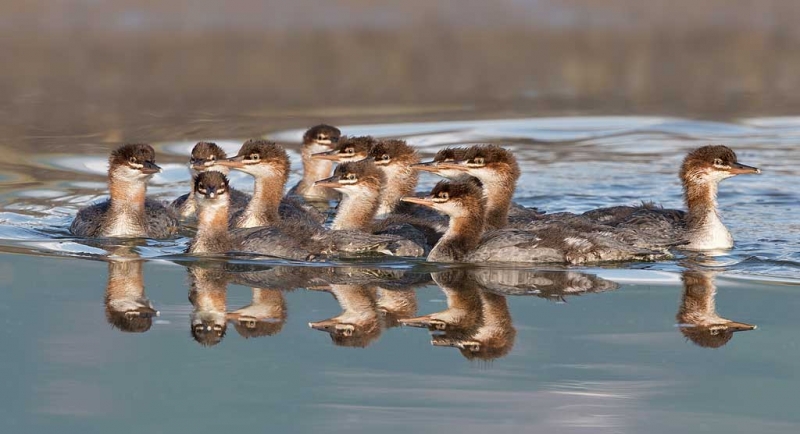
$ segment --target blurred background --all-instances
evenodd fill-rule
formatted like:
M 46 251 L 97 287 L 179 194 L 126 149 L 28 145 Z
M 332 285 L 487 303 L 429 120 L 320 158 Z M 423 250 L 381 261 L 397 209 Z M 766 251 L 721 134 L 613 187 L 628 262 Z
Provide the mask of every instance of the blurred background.
M 186 0 L 163 2 L 140 0 L 25 0 L 0 3 L 0 137 L 8 148 L 35 145 L 56 150 L 71 144 L 255 136 L 276 128 L 301 127 L 322 121 L 335 124 L 578 114 L 661 114 L 713 119 L 798 113 L 800 105 L 800 2 L 793 0 L 501 0 L 487 1 L 265 0 Z

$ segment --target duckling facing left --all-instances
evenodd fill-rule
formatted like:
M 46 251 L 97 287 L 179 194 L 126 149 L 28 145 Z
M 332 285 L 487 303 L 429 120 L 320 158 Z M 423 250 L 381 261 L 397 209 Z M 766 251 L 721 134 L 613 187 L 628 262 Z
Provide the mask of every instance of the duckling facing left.
M 114 237 L 133 238 L 137 237 L 166 238 L 173 236 L 178 230 L 178 221 L 175 215 L 160 202 L 146 197 L 147 181 L 155 174 L 160 172 L 161 168 L 155 164 L 155 150 L 148 144 L 126 144 L 114 150 L 109 157 L 108 181 L 110 198 L 102 202 L 82 208 L 78 212 L 69 229 L 72 234 L 82 237 Z

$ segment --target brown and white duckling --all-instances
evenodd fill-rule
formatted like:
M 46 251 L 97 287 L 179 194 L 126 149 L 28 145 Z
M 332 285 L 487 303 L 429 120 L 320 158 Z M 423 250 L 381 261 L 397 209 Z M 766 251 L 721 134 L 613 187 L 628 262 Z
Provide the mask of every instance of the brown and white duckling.
M 484 234 L 485 204 L 482 190 L 477 181 L 446 182 L 442 181 L 434 187 L 430 195 L 424 198 L 408 197 L 402 200 L 428 206 L 449 216 L 448 230 L 428 255 L 428 261 L 449 262 L 512 262 L 577 264 L 610 261 L 649 261 L 671 257 L 668 251 L 637 248 L 619 239 L 612 233 L 587 233 L 578 231 L 562 225 L 544 226 L 533 230 L 511 229 L 492 230 Z
M 331 229 L 335 231 L 358 231 L 371 234 L 390 234 L 405 238 L 403 251 L 396 253 L 401 256 L 421 256 L 426 250 L 427 240 L 436 234 L 428 234 L 413 226 L 409 223 L 411 217 L 402 221 L 394 219 L 376 222 L 375 217 L 381 202 L 381 191 L 385 183 L 385 177 L 382 171 L 378 169 L 371 159 L 365 159 L 360 161 L 344 163 L 337 166 L 332 177 L 317 181 L 317 185 L 323 186 L 334 189 L 342 194 L 342 199 L 337 208 L 337 212 L 332 224 Z
M 336 198 L 330 190 L 313 186 L 315 181 L 330 176 L 333 169 L 333 162 L 312 158 L 313 154 L 330 150 L 339 142 L 341 134 L 339 128 L 324 124 L 319 124 L 307 130 L 304 135 L 301 153 L 303 168 L 303 178 L 290 190 L 289 195 L 297 195 L 310 202 L 325 202 Z
M 372 148 L 378 141 L 371 136 L 361 136 L 349 137 L 345 136 L 330 150 L 313 154 L 311 157 L 314 160 L 325 161 L 329 161 L 338 163 L 353 162 L 365 159 Z
M 733 237 L 723 223 L 718 210 L 717 197 L 718 185 L 722 180 L 741 174 L 761 174 L 760 169 L 739 163 L 735 152 L 725 145 L 710 145 L 695 149 L 686 156 L 682 164 L 679 175 L 683 185 L 684 199 L 688 211 L 665 209 L 651 205 L 609 207 L 586 212 L 582 216 L 592 221 L 610 226 L 635 229 L 641 232 L 644 239 L 658 239 L 686 240 L 687 244 L 681 246 L 682 249 L 695 250 L 709 250 L 730 249 L 733 245 Z
M 225 151 L 215 143 L 211 142 L 199 142 L 192 148 L 189 164 L 189 169 L 192 181 L 201 172 L 208 170 L 218 171 L 227 176 L 229 172 L 229 168 L 225 166 L 214 164 L 219 160 L 223 160 L 227 158 Z M 172 202 L 169 207 L 177 213 L 180 218 L 187 219 L 195 217 L 196 206 L 193 188 L 190 187 L 190 192 L 179 197 Z M 230 189 L 231 201 L 231 209 L 235 212 L 245 208 L 250 199 L 249 195 L 232 188 Z
M 313 226 L 324 222 L 324 216 L 317 209 L 303 204 L 291 197 L 283 197 L 283 191 L 285 184 L 289 177 L 290 167 L 289 157 L 284 148 L 273 142 L 262 140 L 248 140 L 242 146 L 235 157 L 216 161 L 215 165 L 232 168 L 248 174 L 254 177 L 254 190 L 252 198 L 243 210 L 234 214 L 232 218 L 232 226 L 238 228 L 248 228 L 272 225 L 283 219 L 289 219 Z
M 438 150 L 432 161 L 419 163 L 412 165 L 414 169 L 432 173 L 451 180 L 464 180 L 470 176 L 466 174 L 459 168 L 455 169 L 450 168 L 442 163 L 456 164 L 463 161 L 468 148 L 462 147 L 449 147 Z
M 119 237 L 132 238 L 136 237 L 167 238 L 174 235 L 178 228 L 178 221 L 175 215 L 160 202 L 146 197 L 147 181 L 155 174 L 160 172 L 161 168 L 155 164 L 155 153 L 152 147 L 146 144 L 126 144 L 112 151 L 109 160 L 108 181 L 110 198 L 102 202 L 85 207 L 79 210 L 69 229 L 75 236 L 96 238 L 105 237 Z
M 753 330 L 757 326 L 749 324 L 732 321 L 719 316 L 716 311 L 715 304 L 716 286 L 714 282 L 716 273 L 711 271 L 685 270 L 682 274 L 682 279 L 684 286 L 681 303 L 676 319 L 679 325 L 682 334 L 700 347 L 717 348 L 727 344 L 735 332 Z
M 208 171 L 198 174 L 195 180 L 195 192 L 197 203 L 198 229 L 186 252 L 193 254 L 223 254 L 229 252 L 248 252 L 289 259 L 305 260 L 323 254 L 329 250 L 328 242 L 321 229 L 288 221 L 280 221 L 268 227 L 242 228 L 228 230 L 229 212 L 229 187 L 227 178 L 219 172 Z
M 430 274 L 434 281 L 439 287 L 446 297 L 447 308 L 441 311 L 412 318 L 401 319 L 399 323 L 405 326 L 425 328 L 431 331 L 445 331 L 461 335 L 470 335 L 476 331 L 482 322 L 482 307 L 480 297 L 480 292 L 474 281 L 468 278 L 468 271 L 463 269 L 453 269 Z

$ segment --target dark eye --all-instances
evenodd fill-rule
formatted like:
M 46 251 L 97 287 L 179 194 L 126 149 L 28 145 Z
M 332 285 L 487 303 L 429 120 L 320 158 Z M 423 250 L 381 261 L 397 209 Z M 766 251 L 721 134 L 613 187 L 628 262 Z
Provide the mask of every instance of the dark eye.
M 722 166 L 724 164 L 722 159 L 718 158 L 716 158 L 713 163 L 714 165 L 718 166 Z
M 449 193 L 445 192 L 443 192 L 439 194 L 439 198 L 443 200 L 448 200 L 449 198 Z
M 381 156 L 381 160 L 386 161 L 390 160 L 390 156 L 388 154 L 384 154 Z
M 475 157 L 473 160 L 474 163 L 477 164 L 481 165 L 485 164 L 485 161 L 483 157 Z
M 356 175 L 352 173 L 348 173 L 346 177 L 347 180 L 355 180 L 357 179 Z
M 216 159 L 217 158 L 213 155 L 212 155 L 207 159 L 210 161 L 215 161 Z
M 254 153 L 249 155 L 249 159 L 252 160 L 256 161 L 260 160 L 260 155 L 256 153 Z
M 218 195 L 222 195 L 226 193 L 226 190 L 223 188 L 221 189 L 216 190 L 216 194 Z
M 317 140 L 324 140 L 326 139 L 325 136 L 321 135 L 319 135 L 318 137 L 317 135 Z
M 355 153 L 354 148 L 347 148 L 343 151 L 348 154 L 353 154 Z
M 130 157 L 129 159 L 129 163 L 134 164 L 138 163 L 137 162 L 137 161 L 136 157 Z

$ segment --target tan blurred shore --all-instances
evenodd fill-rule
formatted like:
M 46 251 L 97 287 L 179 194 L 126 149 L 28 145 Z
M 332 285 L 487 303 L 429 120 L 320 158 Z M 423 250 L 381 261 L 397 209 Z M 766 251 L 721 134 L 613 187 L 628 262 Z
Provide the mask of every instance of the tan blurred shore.
M 800 110 L 800 1 L 572 1 L 426 2 L 421 0 L 398 3 L 357 1 L 235 2 L 220 6 L 215 2 L 172 2 L 163 5 L 133 0 L 114 2 L 73 1 L 55 4 L 37 0 L 20 5 L 0 4 L 0 53 L 4 61 L 0 73 L 0 139 L 5 147 L 38 146 L 54 151 L 73 144 L 213 137 L 251 137 L 276 128 L 303 126 L 320 121 L 338 123 L 505 117 L 569 114 L 660 114 L 719 119 L 740 116 L 797 114 Z

